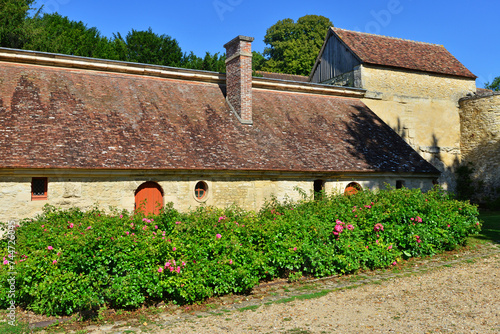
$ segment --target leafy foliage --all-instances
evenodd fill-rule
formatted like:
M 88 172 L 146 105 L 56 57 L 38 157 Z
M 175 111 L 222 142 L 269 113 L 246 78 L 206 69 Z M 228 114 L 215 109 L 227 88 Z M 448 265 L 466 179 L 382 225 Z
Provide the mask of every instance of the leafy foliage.
M 496 77 L 495 77 L 491 83 L 487 82 L 486 84 L 485 82 L 485 89 L 489 89 L 495 91 L 500 91 L 500 76 Z
M 119 33 L 115 35 L 115 40 L 114 42 L 122 52 L 120 52 L 119 60 L 168 66 L 179 66 L 183 55 L 181 49 L 176 40 L 166 35 L 159 35 L 153 32 L 151 28 L 146 31 L 138 31 L 133 29 L 123 38 Z
M 101 36 L 100 32 L 94 27 L 89 28 L 82 22 L 73 21 L 56 13 L 52 14 L 44 14 L 42 17 L 37 15 L 32 18 L 27 19 L 26 24 L 31 32 L 30 37 L 23 46 L 24 49 L 88 57 L 111 59 L 118 59 L 112 43 L 108 38 Z
M 188 54 L 184 54 L 181 63 L 181 67 L 192 69 L 211 71 L 220 72 L 225 72 L 225 58 L 226 60 L 225 54 L 219 56 L 219 52 L 212 55 L 207 51 L 204 58 L 196 56 L 192 51 Z
M 0 268 L 0 309 L 9 306 L 7 280 L 10 260 L 16 262 L 16 304 L 39 313 L 64 314 L 107 306 L 118 308 L 135 308 L 162 300 L 178 303 L 193 303 L 215 295 L 249 292 L 260 280 L 283 277 L 293 281 L 304 275 L 317 277 L 354 272 L 361 268 L 383 268 L 409 257 L 433 254 L 464 244 L 468 235 L 479 231 L 478 213 L 475 206 L 451 199 L 439 189 L 423 194 L 418 190 L 383 190 L 375 194 L 367 191 L 351 196 L 322 196 L 321 200 L 296 203 L 280 203 L 271 201 L 258 213 L 245 212 L 236 208 L 220 209 L 201 207 L 189 213 L 179 213 L 168 204 L 158 216 L 148 217 L 121 212 L 106 214 L 97 208 L 86 212 L 76 209 L 64 211 L 47 206 L 43 214 L 32 220 L 26 220 L 16 230 L 16 256 L 9 260 L 7 239 L 0 240 L 0 257 L 6 256 Z
M 267 30 L 264 41 L 270 47 L 266 47 L 264 51 L 264 56 L 268 58 L 263 70 L 272 72 L 305 75 L 309 74 L 319 53 L 328 30 L 334 24 L 327 18 L 322 16 L 312 15 L 307 15 L 300 18 L 295 22 L 291 19 L 285 19 L 279 21 Z
M 28 37 L 25 21 L 28 16 L 28 11 L 33 8 L 29 7 L 34 3 L 34 0 L 0 0 L 0 46 L 12 48 L 21 48 Z

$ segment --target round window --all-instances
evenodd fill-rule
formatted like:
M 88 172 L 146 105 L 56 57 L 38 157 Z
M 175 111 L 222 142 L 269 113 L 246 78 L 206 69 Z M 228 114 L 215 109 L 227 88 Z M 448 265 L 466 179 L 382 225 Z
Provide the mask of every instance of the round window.
M 196 183 L 194 191 L 195 197 L 198 201 L 202 201 L 207 198 L 208 186 L 205 182 L 201 181 L 200 181 Z

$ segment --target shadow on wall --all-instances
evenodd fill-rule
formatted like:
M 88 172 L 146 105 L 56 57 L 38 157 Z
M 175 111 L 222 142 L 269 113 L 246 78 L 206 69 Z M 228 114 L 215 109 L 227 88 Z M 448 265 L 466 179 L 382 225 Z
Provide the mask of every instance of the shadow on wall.
M 496 209 L 500 209 L 500 140 L 495 141 L 483 140 L 472 150 L 463 156 L 462 171 L 466 172 L 461 175 L 462 179 L 457 181 L 469 187 L 465 193 L 471 193 L 470 197 L 471 201 L 479 204 L 494 205 Z M 466 171 L 468 167 L 471 171 Z
M 408 144 L 403 140 L 399 134 L 390 127 L 377 116 L 366 108 L 357 107 L 358 113 L 351 113 L 349 121 L 345 122 L 345 126 L 349 134 L 347 141 L 353 149 L 350 152 L 353 156 L 363 160 L 375 171 L 402 172 L 438 172 L 426 161 Z
M 438 137 L 434 134 L 432 134 L 431 146 L 427 147 L 425 152 L 421 152 L 421 156 L 429 162 L 442 173 L 441 174 L 437 182 L 449 190 L 455 191 L 457 182 L 455 173 L 460 164 L 460 160 L 457 154 L 455 155 L 451 164 L 447 166 L 443 161 L 443 157 L 442 155 Z M 403 124 L 400 118 L 398 117 L 396 126 L 392 128 L 401 138 L 407 142 L 409 141 L 408 130 Z M 416 148 L 416 150 L 420 150 L 422 148 Z

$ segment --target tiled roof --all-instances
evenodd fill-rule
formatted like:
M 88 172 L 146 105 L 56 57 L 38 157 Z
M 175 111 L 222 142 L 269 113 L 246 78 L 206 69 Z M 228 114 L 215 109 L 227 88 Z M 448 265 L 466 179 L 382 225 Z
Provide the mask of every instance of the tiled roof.
M 309 81 L 309 77 L 307 76 L 289 74 L 279 73 L 275 73 L 263 71 L 256 71 L 256 74 L 260 75 L 265 78 L 274 79 L 286 80 L 290 81 L 307 82 Z
M 0 62 L 0 168 L 168 169 L 237 170 L 353 172 L 389 171 L 438 173 L 436 169 L 423 159 L 358 99 L 258 89 L 253 90 L 253 126 L 242 125 L 231 112 L 225 100 L 224 85 L 147 76 Z
M 332 27 L 332 31 L 365 63 L 377 65 L 394 67 L 427 72 L 471 78 L 477 78 L 472 73 L 441 45 L 432 44 L 401 39 L 353 31 Z

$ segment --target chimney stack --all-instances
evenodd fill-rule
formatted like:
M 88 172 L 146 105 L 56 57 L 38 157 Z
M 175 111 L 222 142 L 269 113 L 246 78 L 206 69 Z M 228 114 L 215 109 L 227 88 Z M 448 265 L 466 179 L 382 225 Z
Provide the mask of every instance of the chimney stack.
M 251 44 L 255 38 L 240 35 L 224 45 L 226 49 L 226 83 L 227 101 L 235 114 L 242 124 L 252 124 L 252 59 Z

